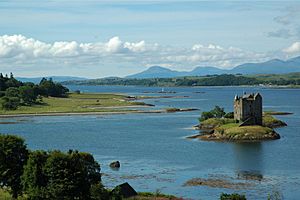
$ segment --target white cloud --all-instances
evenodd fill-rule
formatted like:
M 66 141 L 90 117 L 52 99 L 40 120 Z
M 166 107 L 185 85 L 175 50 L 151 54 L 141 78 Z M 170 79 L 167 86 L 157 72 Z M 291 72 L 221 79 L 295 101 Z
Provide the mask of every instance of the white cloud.
M 112 38 L 105 44 L 106 48 L 107 51 L 110 52 L 114 53 L 119 52 L 122 48 L 122 41 L 118 38 L 120 37 L 114 37 Z
M 0 67 L 9 66 L 15 67 L 20 66 L 24 67 L 29 66 L 32 68 L 44 66 L 56 68 L 69 66 L 82 67 L 88 65 L 98 67 L 109 65 L 125 66 L 147 66 L 156 65 L 169 66 L 169 68 L 186 70 L 191 69 L 195 66 L 214 66 L 222 68 L 229 68 L 245 62 L 255 62 L 264 61 L 270 57 L 266 54 L 247 51 L 234 47 L 224 47 L 214 44 L 203 45 L 199 44 L 192 45 L 190 48 L 174 46 L 162 46 L 156 43 L 152 44 L 148 44 L 144 40 L 136 42 L 123 41 L 118 37 L 113 37 L 106 42 L 83 43 L 79 43 L 75 41 L 59 41 L 51 43 L 43 42 L 32 38 L 28 38 L 22 35 L 4 35 L 0 37 Z M 294 47 L 289 48 L 286 52 L 290 52 L 297 47 L 299 43 Z
M 283 48 L 283 52 L 290 54 L 295 54 L 300 53 L 300 42 L 296 42 L 294 43 L 290 46 L 284 49 Z
M 80 48 L 77 42 L 73 41 L 71 42 L 55 42 L 52 46 L 50 50 L 49 48 L 49 53 L 56 57 L 63 57 L 78 56 L 80 53 Z
M 137 43 L 132 43 L 128 42 L 124 43 L 124 47 L 134 52 L 144 52 L 146 50 L 145 41 L 141 41 Z

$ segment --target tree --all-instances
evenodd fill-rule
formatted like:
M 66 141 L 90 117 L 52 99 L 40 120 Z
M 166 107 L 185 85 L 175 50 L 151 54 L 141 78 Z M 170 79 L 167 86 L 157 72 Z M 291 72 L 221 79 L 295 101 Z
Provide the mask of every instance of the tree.
M 215 115 L 211 112 L 202 112 L 201 117 L 199 119 L 200 122 L 204 121 L 210 118 L 213 118 L 214 116 Z
M 19 96 L 22 104 L 29 105 L 33 104 L 33 102 L 34 104 L 37 98 L 37 95 L 35 91 L 34 92 L 34 88 L 27 85 L 28 86 L 23 86 L 19 87 Z
M 45 78 L 43 78 L 40 83 L 39 86 L 40 90 L 40 94 L 44 96 L 61 97 L 65 97 L 67 96 L 68 88 L 67 88 L 63 86 L 59 83 L 54 83 L 52 79 L 51 78 L 48 80 Z
M 215 118 L 220 118 L 225 117 L 223 116 L 227 113 L 224 112 L 224 108 L 218 107 L 220 106 L 214 106 L 216 107 L 212 110 L 211 111 L 213 114 Z
M 47 185 L 48 181 L 47 177 L 44 171 L 44 167 L 47 160 L 49 156 L 47 152 L 43 151 L 34 151 L 30 153 L 27 163 L 24 168 L 24 172 L 21 178 L 24 192 L 28 195 L 29 199 L 34 200 L 44 199 L 48 199 Z
M 22 85 L 22 83 L 14 78 L 15 77 L 10 77 L 12 78 L 5 78 L 7 79 L 6 84 L 7 88 L 12 87 L 18 87 Z
M 3 109 L 8 110 L 16 110 L 18 107 L 20 103 L 20 99 L 17 97 L 9 97 L 5 96 L 1 98 L 1 105 Z
M 46 173 L 49 179 L 48 189 L 53 199 L 59 199 L 63 197 L 65 198 L 67 197 L 71 199 L 77 198 L 82 199 L 88 199 L 90 196 L 90 189 L 92 184 L 100 183 L 101 179 L 100 170 L 100 166 L 94 159 L 91 154 L 84 153 L 80 153 L 77 151 L 69 151 L 68 155 L 61 152 L 55 151 L 50 154 L 50 156 L 45 166 Z
M 5 94 L 6 97 L 19 97 L 19 92 L 18 88 L 12 87 L 8 87 L 10 88 L 6 89 Z
M 77 151 L 70 151 L 66 153 L 58 151 L 47 152 L 40 151 L 36 152 L 32 152 L 25 167 L 24 174 L 22 177 L 22 181 L 24 188 L 24 190 L 30 199 L 81 199 L 90 199 L 91 195 L 91 189 L 92 185 L 100 184 L 101 179 L 100 166 L 94 159 L 92 155 L 87 153 L 81 153 Z
M 21 177 L 23 173 L 23 168 L 27 160 L 28 156 L 28 151 L 23 139 L 17 136 L 9 135 L 0 135 L 0 185 L 3 189 L 3 187 L 9 187 L 12 194 L 13 198 L 17 198 L 20 193 L 22 192 Z
M 215 106 L 215 108 L 207 112 L 206 110 L 206 112 L 202 112 L 201 117 L 199 119 L 200 122 L 204 121 L 210 118 L 220 118 L 224 117 L 226 113 L 225 114 L 224 108 L 218 107 L 220 106 Z

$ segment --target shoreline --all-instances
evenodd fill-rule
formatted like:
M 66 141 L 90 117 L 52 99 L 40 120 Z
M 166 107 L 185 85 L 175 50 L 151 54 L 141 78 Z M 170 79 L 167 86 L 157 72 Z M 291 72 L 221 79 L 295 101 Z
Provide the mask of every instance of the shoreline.
M 221 87 L 219 88 L 230 87 L 232 88 L 237 87 L 256 87 L 264 89 L 300 89 L 300 85 L 274 85 L 270 86 L 266 85 L 228 85 L 218 85 L 206 86 L 202 85 L 190 86 L 154 86 L 136 85 L 96 85 L 90 84 L 92 85 L 86 84 L 64 84 L 62 85 L 69 86 L 109 86 L 128 87 L 135 87 L 152 88 L 150 87 L 159 88 L 163 88 L 161 87 L 168 88 L 216 88 Z
M 0 119 L 9 118 L 28 117 L 47 116 L 78 116 L 97 115 L 104 115 L 123 114 L 143 114 L 150 113 L 148 114 L 163 113 L 172 113 L 165 109 L 163 110 L 147 110 L 149 111 L 141 110 L 137 110 L 117 111 L 111 111 L 105 112 L 107 111 L 99 112 L 101 111 L 79 112 L 66 112 L 38 113 L 27 113 L 21 114 L 23 113 L 17 114 L 0 114 Z M 180 109 L 173 112 L 185 112 L 194 111 L 198 109 L 188 108 L 184 108 Z

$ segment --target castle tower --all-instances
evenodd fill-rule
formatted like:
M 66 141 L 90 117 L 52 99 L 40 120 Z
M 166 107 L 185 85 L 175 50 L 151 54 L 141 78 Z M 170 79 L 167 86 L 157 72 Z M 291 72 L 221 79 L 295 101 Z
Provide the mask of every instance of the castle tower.
M 234 118 L 238 121 L 243 123 L 243 125 L 262 125 L 262 97 L 259 93 L 253 94 L 245 94 L 241 97 L 237 96 L 235 96 L 234 101 Z

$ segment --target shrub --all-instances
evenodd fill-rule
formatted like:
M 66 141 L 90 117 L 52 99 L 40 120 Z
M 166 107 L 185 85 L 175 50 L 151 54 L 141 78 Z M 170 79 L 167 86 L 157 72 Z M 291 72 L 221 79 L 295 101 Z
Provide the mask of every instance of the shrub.
M 2 109 L 7 110 L 16 110 L 20 104 L 20 99 L 17 97 L 9 97 L 5 96 L 1 98 L 1 103 Z
M 212 112 L 202 112 L 201 117 L 199 119 L 200 122 L 204 121 L 210 118 L 214 118 L 214 116 Z
M 109 191 L 105 189 L 103 185 L 100 183 L 96 184 L 95 184 L 91 186 L 90 191 L 91 196 L 91 200 L 106 200 L 110 199 L 110 195 Z
M 229 112 L 225 114 L 224 117 L 225 118 L 233 119 L 234 117 L 234 113 L 233 112 Z
M 236 193 L 230 194 L 222 193 L 220 197 L 220 200 L 246 200 L 246 199 L 245 195 L 241 195 Z
M 224 108 L 218 107 L 220 106 L 215 106 L 215 108 L 210 111 L 206 112 L 202 112 L 201 117 L 199 119 L 200 123 L 201 122 L 210 118 L 220 118 L 225 117 L 223 116 L 227 113 L 224 112 Z

